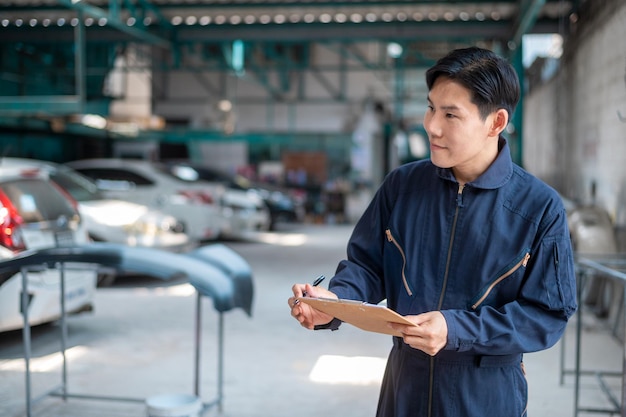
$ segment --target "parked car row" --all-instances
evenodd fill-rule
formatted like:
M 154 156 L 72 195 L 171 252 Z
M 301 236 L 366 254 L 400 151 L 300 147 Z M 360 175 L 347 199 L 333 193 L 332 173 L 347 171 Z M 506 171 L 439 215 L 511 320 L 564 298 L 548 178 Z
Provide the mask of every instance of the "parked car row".
M 30 159 L 5 157 L 0 160 L 0 166 L 5 167 L 21 168 L 23 172 L 31 171 L 47 177 L 72 198 L 78 208 L 90 240 L 158 248 L 180 253 L 202 243 L 224 238 L 244 238 L 252 232 L 273 229 L 278 221 L 292 221 L 298 219 L 297 207 L 286 194 L 250 186 L 244 186 L 223 174 L 200 165 L 183 162 L 159 163 L 141 160 L 109 159 L 88 159 L 62 164 Z M 103 285 L 112 283 L 115 277 L 100 272 L 98 282 Z
M 167 166 L 172 174 L 186 181 L 204 181 L 221 183 L 233 194 L 245 195 L 249 199 L 258 199 L 263 202 L 269 211 L 269 230 L 275 230 L 278 223 L 300 221 L 304 215 L 304 207 L 286 192 L 275 186 L 267 184 L 257 184 L 240 175 L 230 175 L 222 171 L 201 164 L 184 161 L 168 161 Z
M 24 251 L 85 244 L 91 241 L 107 242 L 137 247 L 148 247 L 174 252 L 186 252 L 205 242 L 223 238 L 241 238 L 254 231 L 269 230 L 276 222 L 275 209 L 258 189 L 235 186 L 234 182 L 207 176 L 199 166 L 183 163 L 158 163 L 138 160 L 104 159 L 81 160 L 66 164 L 30 159 L 1 157 L 0 163 L 0 261 L 13 258 Z M 55 321 L 60 315 L 60 274 L 58 270 L 42 267 L 26 271 L 28 293 L 26 298 L 22 297 L 22 274 L 0 273 L 0 332 L 18 329 L 23 326 L 22 309 L 28 308 L 30 325 Z M 74 313 L 92 310 L 96 286 L 113 284 L 117 273 L 94 265 L 68 263 L 64 269 L 67 312 Z M 285 202 L 286 211 L 293 209 Z M 28 306 L 22 305 L 25 298 Z

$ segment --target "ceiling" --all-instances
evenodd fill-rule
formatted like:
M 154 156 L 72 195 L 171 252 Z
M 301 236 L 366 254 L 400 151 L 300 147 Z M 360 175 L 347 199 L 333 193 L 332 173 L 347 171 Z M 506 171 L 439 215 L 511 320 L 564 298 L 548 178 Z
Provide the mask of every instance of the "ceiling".
M 446 1 L 424 0 L 352 1 L 304 0 L 236 0 L 232 1 L 206 0 L 4 0 L 0 8 L 0 42 L 27 41 L 71 41 L 78 17 L 83 14 L 88 40 L 104 42 L 133 39 L 167 48 L 176 43 L 192 41 L 230 41 L 238 39 L 259 41 L 310 42 L 346 40 L 394 40 L 400 42 L 439 42 L 455 39 L 470 40 L 495 40 L 513 47 L 519 44 L 524 33 L 558 33 L 578 9 L 580 0 L 512 0 L 504 1 L 468 0 Z
M 21 71 L 19 62 L 9 69 L 2 61 L 3 51 L 19 49 L 20 58 L 25 55 L 24 44 L 38 56 L 27 64 L 53 62 L 50 78 L 56 75 L 66 59 L 59 59 L 59 44 L 88 54 L 101 48 L 116 48 L 133 42 L 153 45 L 153 54 L 166 69 L 186 67 L 190 50 L 202 59 L 203 65 L 214 65 L 218 71 L 233 71 L 232 55 L 234 41 L 246 42 L 246 64 L 255 70 L 258 78 L 273 96 L 279 97 L 262 72 L 278 69 L 320 71 L 307 58 L 311 45 L 322 44 L 359 63 L 360 68 L 375 71 L 389 65 L 389 61 L 379 62 L 359 53 L 354 43 L 380 43 L 382 49 L 391 41 L 401 46 L 403 53 L 399 62 L 405 68 L 426 68 L 450 49 L 475 44 L 497 49 L 521 68 L 521 41 L 524 33 L 566 33 L 580 10 L 590 0 L 391 0 L 385 1 L 269 0 L 3 0 L 0 5 L 0 80 L 30 80 L 30 74 Z M 74 113 L 83 108 L 85 91 L 74 94 L 30 98 L 0 92 L 0 114 Z M 98 66 L 85 65 L 76 57 L 76 79 L 83 78 L 81 73 L 102 74 L 110 70 L 111 58 Z M 197 67 L 188 66 L 189 70 L 197 72 Z M 342 74 L 351 70 L 341 67 Z

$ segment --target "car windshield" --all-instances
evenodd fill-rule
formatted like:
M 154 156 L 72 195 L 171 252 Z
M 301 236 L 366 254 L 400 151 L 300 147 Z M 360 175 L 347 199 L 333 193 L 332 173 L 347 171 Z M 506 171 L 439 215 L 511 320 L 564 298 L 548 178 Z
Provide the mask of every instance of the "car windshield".
M 63 216 L 67 218 L 71 218 L 76 214 L 73 208 L 69 202 L 61 193 L 48 183 L 39 179 L 21 179 L 7 182 L 0 185 L 0 190 L 6 194 L 19 214 L 26 223 L 40 222 L 44 221 L 55 220 Z
M 162 170 L 165 172 L 177 178 L 177 179 L 189 182 L 193 182 L 201 180 L 200 176 L 197 170 L 191 167 L 183 165 L 175 165 L 171 166 L 169 170 Z
M 88 178 L 78 173 L 64 170 L 58 170 L 50 175 L 51 179 L 70 194 L 76 201 L 87 201 L 100 200 L 104 199 L 103 193 L 99 192 L 96 184 Z
M 201 181 L 218 182 L 226 185 L 232 188 L 243 190 L 251 189 L 251 182 L 244 177 L 239 175 L 231 176 L 224 172 L 206 167 L 175 163 L 167 165 L 161 167 L 163 172 L 165 172 L 181 180 L 189 182 Z

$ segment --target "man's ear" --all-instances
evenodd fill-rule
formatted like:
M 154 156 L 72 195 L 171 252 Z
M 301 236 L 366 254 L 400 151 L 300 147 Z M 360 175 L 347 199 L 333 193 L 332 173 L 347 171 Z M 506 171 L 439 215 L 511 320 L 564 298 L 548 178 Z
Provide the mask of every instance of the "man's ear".
M 492 123 L 490 132 L 492 136 L 499 136 L 501 132 L 505 129 L 508 124 L 509 119 L 507 110 L 501 108 L 495 111 L 492 115 Z

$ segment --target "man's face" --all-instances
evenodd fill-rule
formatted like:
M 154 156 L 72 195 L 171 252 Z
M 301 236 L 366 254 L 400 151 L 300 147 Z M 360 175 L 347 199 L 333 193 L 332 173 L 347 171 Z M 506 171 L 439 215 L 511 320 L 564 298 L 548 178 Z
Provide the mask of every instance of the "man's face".
M 484 172 L 497 156 L 497 142 L 499 131 L 494 130 L 493 123 L 497 113 L 493 113 L 483 120 L 480 115 L 478 107 L 470 101 L 470 91 L 460 84 L 444 76 L 440 76 L 435 82 L 428 96 L 429 106 L 424 119 L 424 126 L 430 141 L 431 160 L 437 166 L 443 168 L 452 168 L 457 180 L 462 183 L 472 181 Z

